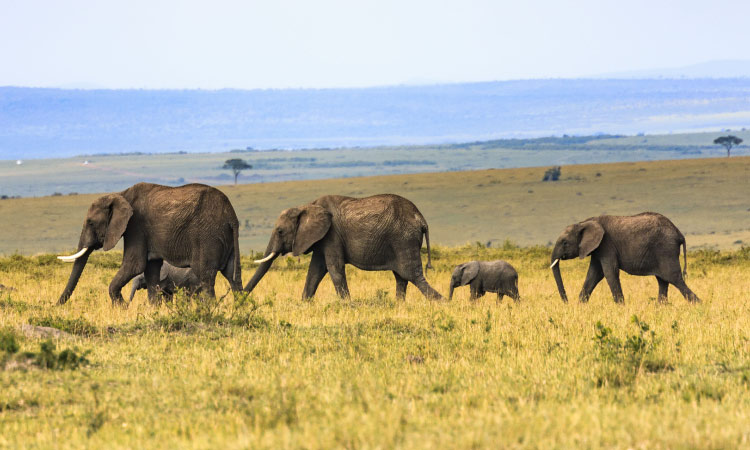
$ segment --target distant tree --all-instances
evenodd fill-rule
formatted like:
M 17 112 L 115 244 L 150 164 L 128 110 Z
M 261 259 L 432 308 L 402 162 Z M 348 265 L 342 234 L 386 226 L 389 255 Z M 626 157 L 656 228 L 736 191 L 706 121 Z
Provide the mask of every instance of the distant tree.
M 248 169 L 252 169 L 252 165 L 248 164 L 245 160 L 237 158 L 233 159 L 226 160 L 224 166 L 221 168 L 225 169 L 232 170 L 234 177 L 234 184 L 237 185 L 237 179 L 241 171 Z
M 561 174 L 561 166 L 557 166 L 547 170 L 545 173 L 542 181 L 558 181 Z
M 727 157 L 730 157 L 730 152 L 732 147 L 740 145 L 743 141 L 742 139 L 732 135 L 726 135 L 728 136 L 723 136 L 716 138 L 713 142 L 714 144 L 721 145 L 725 147 L 727 151 Z

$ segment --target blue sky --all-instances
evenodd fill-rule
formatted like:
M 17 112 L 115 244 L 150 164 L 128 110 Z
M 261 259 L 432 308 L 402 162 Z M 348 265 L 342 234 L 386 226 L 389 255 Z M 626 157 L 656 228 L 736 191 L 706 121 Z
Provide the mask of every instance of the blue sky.
M 305 1 L 176 1 L 0 0 L 0 85 L 63 87 L 139 88 L 236 88 L 345 87 L 588 76 L 597 74 L 689 65 L 710 60 L 750 60 L 750 1 L 599 0 L 571 1 L 540 0 L 522 1 L 443 0 L 419 1 L 398 0 L 358 1 L 317 0 Z

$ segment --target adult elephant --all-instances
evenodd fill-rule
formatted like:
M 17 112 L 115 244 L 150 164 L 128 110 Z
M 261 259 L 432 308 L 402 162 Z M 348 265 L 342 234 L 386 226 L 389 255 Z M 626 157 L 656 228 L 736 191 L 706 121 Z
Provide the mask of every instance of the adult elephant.
M 216 188 L 200 184 L 191 184 L 179 187 L 171 187 L 148 183 L 139 183 L 121 192 L 106 195 L 93 202 L 86 215 L 76 253 L 70 256 L 59 256 L 63 261 L 75 263 L 68 281 L 57 303 L 64 304 L 70 297 L 75 288 L 89 256 L 96 249 L 111 250 L 123 236 L 124 246 L 122 265 L 109 286 L 109 295 L 113 303 L 123 303 L 121 288 L 140 272 L 145 274 L 149 300 L 156 301 L 161 264 L 164 260 L 177 267 L 190 267 L 198 278 L 204 295 L 214 296 L 214 284 L 217 271 L 221 271 L 235 292 L 242 288 L 238 239 L 239 222 L 229 199 Z
M 427 268 L 431 267 L 428 224 L 415 205 L 410 201 L 397 195 L 382 194 L 364 198 L 355 198 L 337 195 L 329 195 L 321 197 L 311 203 L 284 210 L 280 215 L 273 230 L 263 259 L 256 261 L 261 264 L 245 287 L 245 291 L 252 291 L 278 256 L 291 252 L 294 256 L 313 252 L 302 296 L 303 300 L 313 297 L 322 278 L 329 273 L 338 295 L 343 298 L 350 297 L 345 272 L 345 264 L 351 264 L 363 270 L 388 270 L 393 272 L 396 280 L 396 298 L 404 298 L 408 281 L 416 285 L 425 296 L 431 299 L 442 299 L 441 295 L 430 286 L 424 277 L 420 251 L 424 235 L 426 239 L 428 258 Z
M 623 302 L 624 298 L 619 279 L 619 271 L 623 270 L 631 275 L 655 276 L 659 284 L 658 301 L 666 301 L 669 284 L 674 285 L 689 302 L 701 301 L 688 287 L 683 278 L 687 267 L 685 238 L 673 223 L 663 215 L 651 212 L 645 212 L 634 216 L 614 216 L 604 215 L 590 218 L 578 223 L 568 226 L 557 240 L 551 255 L 551 266 L 560 296 L 566 302 L 567 298 L 560 273 L 559 261 L 577 257 L 582 258 L 591 256 L 588 272 L 579 296 L 580 301 L 587 302 L 596 285 L 604 278 L 608 281 L 615 302 Z M 682 272 L 679 263 L 680 245 L 683 249 L 685 266 Z

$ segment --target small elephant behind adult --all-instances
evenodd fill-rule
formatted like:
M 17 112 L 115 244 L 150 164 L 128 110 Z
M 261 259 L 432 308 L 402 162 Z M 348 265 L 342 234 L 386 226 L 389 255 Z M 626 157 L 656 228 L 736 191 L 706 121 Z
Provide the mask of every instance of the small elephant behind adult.
M 494 261 L 473 261 L 461 264 L 454 269 L 451 279 L 450 286 L 449 299 L 452 299 L 454 288 L 461 286 L 470 285 L 470 299 L 475 300 L 483 295 L 487 292 L 497 293 L 499 302 L 504 295 L 508 295 L 516 301 L 520 300 L 518 289 L 518 273 L 508 262 L 501 260 Z
M 182 268 L 176 267 L 166 262 L 161 265 L 159 280 L 157 287 L 158 291 L 168 300 L 171 300 L 176 290 L 181 289 L 190 294 L 198 294 L 201 290 L 201 285 L 200 281 L 193 271 L 189 268 Z M 147 285 L 145 275 L 142 273 L 133 279 L 129 301 L 132 302 L 137 290 L 146 289 Z

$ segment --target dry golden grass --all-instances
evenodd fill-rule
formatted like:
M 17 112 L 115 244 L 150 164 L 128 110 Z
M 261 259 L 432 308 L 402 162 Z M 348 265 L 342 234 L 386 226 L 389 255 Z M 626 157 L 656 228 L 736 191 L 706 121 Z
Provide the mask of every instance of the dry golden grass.
M 77 347 L 91 362 L 76 370 L 0 370 L 0 447 L 217 448 L 392 448 L 557 447 L 572 448 L 750 448 L 750 253 L 736 241 L 750 242 L 749 207 L 750 157 L 563 167 L 562 182 L 540 183 L 544 168 L 535 168 L 245 185 L 226 189 L 244 226 L 241 237 L 244 280 L 253 273 L 248 250 L 263 248 L 278 211 L 330 192 L 358 196 L 390 191 L 414 200 L 430 224 L 435 270 L 427 273 L 428 282 L 445 294 L 452 266 L 472 259 L 506 259 L 518 269 L 522 303 L 496 302 L 492 294 L 470 303 L 468 288 L 459 289 L 451 303 L 430 303 L 411 285 L 403 302 L 394 300 L 395 283 L 390 273 L 347 269 L 352 299 L 338 300 L 327 276 L 313 301 L 300 301 L 308 258 L 280 258 L 252 295 L 258 310 L 233 303 L 230 294 L 212 314 L 196 314 L 194 301 L 154 307 L 141 292 L 127 310 L 110 306 L 106 288 L 120 264 L 118 252 L 94 253 L 69 304 L 54 306 L 71 269 L 50 255 L 0 257 L 0 282 L 16 290 L 0 292 L 0 333 L 18 334 L 22 351 L 39 351 L 40 339 L 20 337 L 20 325 L 47 320 L 78 334 L 57 342 L 58 349 Z M 731 250 L 690 252 L 688 284 L 704 301 L 691 306 L 672 287 L 669 304 L 656 303 L 657 283 L 652 277 L 621 276 L 626 304 L 614 305 L 606 283 L 599 284 L 588 304 L 560 302 L 549 268 L 549 249 L 545 247 L 569 223 L 602 213 L 629 214 L 647 210 L 663 212 L 686 234 L 689 246 L 708 245 Z M 0 201 L 0 253 L 34 254 L 71 249 L 76 243 L 85 212 L 96 195 Z M 585 276 L 587 261 L 562 261 L 562 273 L 571 298 L 575 298 Z M 598 321 L 615 336 L 596 338 Z M 472 244 L 444 247 L 492 239 L 493 248 Z M 219 276 L 216 292 L 227 292 L 227 283 Z M 537 247 L 516 248 L 504 240 Z
M 543 245 L 553 242 L 566 225 L 603 213 L 628 215 L 650 210 L 659 212 L 670 218 L 686 236 L 689 247 L 714 246 L 721 248 L 737 248 L 743 243 L 750 243 L 750 157 L 563 166 L 561 182 L 541 182 L 545 168 L 529 168 L 418 174 L 242 185 L 221 188 L 231 199 L 241 223 L 240 241 L 243 251 L 264 249 L 272 226 L 280 211 L 288 207 L 309 202 L 324 194 L 363 196 L 387 192 L 403 195 L 415 203 L 429 222 L 432 240 L 443 245 L 460 245 L 474 241 L 500 243 L 508 239 L 521 245 Z M 0 254 L 29 254 L 70 250 L 76 245 L 86 211 L 97 195 L 15 199 L 0 201 L 0 240 Z
M 733 448 L 750 446 L 750 305 L 747 292 L 750 255 L 746 249 L 735 253 L 691 252 L 688 283 L 704 302 L 691 306 L 672 288 L 669 305 L 655 303 L 657 288 L 654 278 L 622 276 L 626 304 L 614 305 L 605 282 L 598 287 L 588 304 L 563 304 L 557 296 L 546 248 L 491 248 L 469 245 L 458 248 L 436 247 L 428 282 L 445 294 L 452 266 L 470 259 L 508 259 L 518 270 L 522 303 L 498 302 L 490 294 L 473 303 L 468 300 L 468 288 L 459 289 L 451 303 L 428 302 L 410 285 L 405 302 L 393 299 L 395 285 L 391 273 L 348 270 L 352 299 L 338 300 L 327 277 L 313 302 L 300 301 L 308 258 L 280 258 L 252 295 L 262 305 L 245 325 L 195 321 L 175 332 L 168 327 L 182 319 L 166 306 L 151 307 L 141 292 L 128 309 L 110 307 L 105 288 L 115 272 L 119 255 L 95 253 L 68 305 L 52 306 L 71 269 L 50 256 L 0 258 L 0 281 L 17 289 L 0 295 L 0 329 L 17 330 L 21 324 L 47 317 L 77 321 L 94 332 L 59 341 L 57 346 L 90 350 L 90 364 L 77 370 L 0 371 L 0 447 L 207 448 L 391 448 L 557 447 L 594 448 Z M 639 335 L 630 317 L 636 316 L 656 333 L 640 368 L 628 364 L 628 352 L 604 361 L 594 325 L 600 320 L 620 340 Z M 586 261 L 563 261 L 562 272 L 570 293 L 578 292 L 585 275 Z M 22 351 L 38 349 L 39 340 L 27 338 L 21 340 Z M 252 274 L 251 262 L 243 261 L 245 280 Z M 216 292 L 225 292 L 228 284 L 219 276 Z M 228 314 L 231 294 L 219 311 Z

